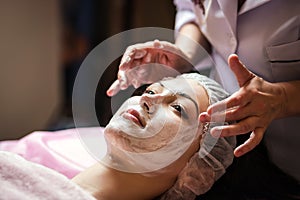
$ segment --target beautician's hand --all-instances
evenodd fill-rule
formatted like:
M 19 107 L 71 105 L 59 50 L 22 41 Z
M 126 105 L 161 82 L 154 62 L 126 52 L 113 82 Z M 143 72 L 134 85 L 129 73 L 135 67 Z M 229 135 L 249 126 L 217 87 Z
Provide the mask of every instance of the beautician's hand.
M 230 97 L 222 101 L 210 106 L 206 112 L 200 115 L 200 121 L 204 123 L 210 121 L 221 121 L 225 119 L 225 121 L 236 121 L 237 123 L 225 126 L 212 128 L 211 134 L 215 136 L 220 128 L 222 131 L 220 136 L 230 136 L 244 134 L 251 132 L 250 138 L 241 145 L 236 148 L 234 152 L 235 156 L 240 156 L 250 151 L 260 143 L 267 128 L 272 121 L 273 120 L 278 117 L 284 108 L 284 103 L 286 99 L 285 94 L 282 87 L 275 83 L 270 83 L 255 75 L 248 70 L 240 61 L 237 55 L 229 55 L 228 62 L 230 67 L 235 74 L 240 86 L 240 89 Z
M 169 76 L 174 76 L 188 69 L 189 64 L 187 56 L 175 45 L 169 42 L 156 40 L 140 44 L 133 45 L 128 47 L 125 52 L 121 60 L 118 73 L 118 78 L 111 86 L 107 91 L 107 96 L 112 96 L 119 92 L 119 90 L 123 90 L 132 85 L 136 88 L 143 84 L 152 83 L 159 80 L 164 77 Z

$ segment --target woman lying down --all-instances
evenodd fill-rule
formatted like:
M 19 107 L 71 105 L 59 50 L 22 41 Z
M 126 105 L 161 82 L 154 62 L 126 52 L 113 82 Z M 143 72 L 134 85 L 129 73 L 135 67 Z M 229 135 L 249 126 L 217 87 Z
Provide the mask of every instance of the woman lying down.
M 52 195 L 64 195 L 63 199 L 87 199 L 91 198 L 102 199 L 182 199 L 193 199 L 198 195 L 205 193 L 219 177 L 225 173 L 225 169 L 231 164 L 233 157 L 233 149 L 235 145 L 235 138 L 231 137 L 225 138 L 213 138 L 208 132 L 211 127 L 210 124 L 202 125 L 198 120 L 199 114 L 207 109 L 209 105 L 227 97 L 227 93 L 214 81 L 204 76 L 192 73 L 180 75 L 175 78 L 168 78 L 149 86 L 142 95 L 129 98 L 118 110 L 104 130 L 104 135 L 107 145 L 107 151 L 105 157 L 73 178 L 72 182 L 54 171 L 32 163 L 26 163 L 41 177 L 36 180 L 28 179 L 25 184 L 29 188 L 35 186 L 41 190 L 37 195 L 45 194 L 54 187 L 56 192 L 51 191 L 47 199 Z M 6 164 L 0 163 L 0 180 L 3 187 L 2 191 L 24 198 L 22 191 L 13 191 L 7 188 L 21 183 L 13 179 L 14 175 L 6 171 L 10 169 L 9 162 L 10 158 L 5 153 L 1 155 L 1 160 L 6 159 Z M 16 159 L 13 165 L 18 166 L 17 162 L 27 162 L 21 159 Z M 43 188 L 37 185 L 38 180 L 42 180 Z M 28 176 L 25 169 L 23 176 Z M 17 170 L 21 175 L 23 170 Z M 58 196 L 52 198 L 62 198 Z M 40 178 L 44 176 L 49 178 Z

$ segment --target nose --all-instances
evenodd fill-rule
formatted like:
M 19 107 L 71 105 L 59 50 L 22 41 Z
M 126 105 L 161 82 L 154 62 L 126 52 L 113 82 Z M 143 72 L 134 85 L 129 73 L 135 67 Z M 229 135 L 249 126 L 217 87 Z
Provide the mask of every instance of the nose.
M 149 113 L 153 113 L 155 109 L 155 106 L 161 102 L 162 102 L 162 98 L 163 99 L 161 95 L 155 94 L 153 95 L 152 93 L 151 95 L 147 94 L 143 94 L 140 100 L 140 105 L 145 111 Z
M 157 106 L 161 104 L 171 102 L 174 98 L 175 97 L 173 94 L 169 93 L 165 94 L 143 94 L 140 100 L 140 106 L 147 112 L 151 114 L 152 113 L 155 111 Z

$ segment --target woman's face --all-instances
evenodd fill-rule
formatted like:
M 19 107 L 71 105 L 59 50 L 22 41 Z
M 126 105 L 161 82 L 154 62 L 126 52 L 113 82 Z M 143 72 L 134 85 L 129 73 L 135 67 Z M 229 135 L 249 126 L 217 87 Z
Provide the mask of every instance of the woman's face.
M 199 126 L 198 119 L 198 115 L 208 107 L 208 97 L 203 87 L 195 81 L 191 79 L 173 78 L 150 85 L 146 90 L 142 96 L 135 96 L 128 99 L 119 109 L 115 114 L 105 129 L 105 136 L 109 144 L 129 152 L 141 153 L 152 152 L 156 151 L 169 145 L 177 151 L 181 143 L 191 142 L 197 135 Z

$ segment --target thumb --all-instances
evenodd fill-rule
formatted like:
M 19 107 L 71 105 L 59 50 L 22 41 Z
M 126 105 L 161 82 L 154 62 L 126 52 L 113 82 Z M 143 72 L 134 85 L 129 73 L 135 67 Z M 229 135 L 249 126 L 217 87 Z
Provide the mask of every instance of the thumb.
M 235 54 L 231 54 L 228 58 L 228 63 L 231 69 L 234 73 L 238 81 L 240 87 L 244 86 L 248 81 L 252 79 L 255 75 L 248 70 L 242 63 L 239 59 L 237 55 Z

